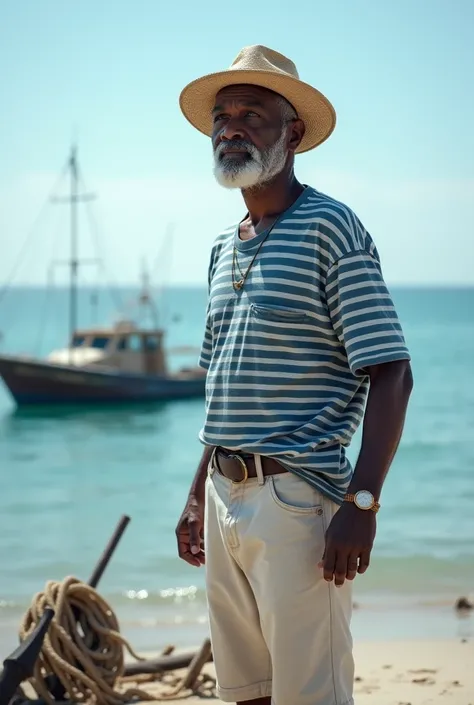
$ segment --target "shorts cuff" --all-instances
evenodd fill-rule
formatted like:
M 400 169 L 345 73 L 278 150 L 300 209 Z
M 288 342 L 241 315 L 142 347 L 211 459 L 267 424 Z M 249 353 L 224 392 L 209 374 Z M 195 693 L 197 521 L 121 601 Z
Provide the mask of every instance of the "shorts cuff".
M 242 701 L 251 700 L 264 697 L 270 697 L 272 693 L 272 681 L 263 681 L 239 688 L 223 688 L 219 686 L 216 687 L 218 697 L 224 702 L 237 703 Z

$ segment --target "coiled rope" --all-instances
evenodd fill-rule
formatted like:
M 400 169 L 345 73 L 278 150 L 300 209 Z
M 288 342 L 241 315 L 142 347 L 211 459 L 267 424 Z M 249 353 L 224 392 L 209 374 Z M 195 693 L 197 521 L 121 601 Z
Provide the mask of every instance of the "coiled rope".
M 135 686 L 124 689 L 129 678 L 123 678 L 125 666 L 125 650 L 136 660 L 143 660 L 120 633 L 118 619 L 110 606 L 92 587 L 73 577 L 68 577 L 61 582 L 48 581 L 43 592 L 36 594 L 21 623 L 19 637 L 23 640 L 35 627 L 47 607 L 54 608 L 55 614 L 45 638 L 30 683 L 37 695 L 50 705 L 54 705 L 55 701 L 49 690 L 46 678 L 52 674 L 62 685 L 69 700 L 80 703 L 92 702 L 98 705 L 121 705 L 132 700 L 168 700 L 187 697 L 197 690 L 185 686 L 185 680 L 171 682 L 172 687 L 165 693 L 151 692 Z M 201 677 L 200 684 L 205 686 L 208 679 Z

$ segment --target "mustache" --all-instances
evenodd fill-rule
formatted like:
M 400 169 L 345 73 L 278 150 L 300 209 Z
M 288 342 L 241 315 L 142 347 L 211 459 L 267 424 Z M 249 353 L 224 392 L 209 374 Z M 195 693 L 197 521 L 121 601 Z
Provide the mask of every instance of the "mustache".
M 254 145 L 250 142 L 243 140 L 233 139 L 222 142 L 218 145 L 215 151 L 215 155 L 219 158 L 227 152 L 237 150 L 248 153 L 251 157 L 255 157 L 257 151 Z

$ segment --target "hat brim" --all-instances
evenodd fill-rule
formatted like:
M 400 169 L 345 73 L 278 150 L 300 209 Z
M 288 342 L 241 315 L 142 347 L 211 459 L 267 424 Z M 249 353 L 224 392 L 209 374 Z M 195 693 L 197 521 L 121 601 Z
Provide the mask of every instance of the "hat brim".
M 329 100 L 315 88 L 298 79 L 270 71 L 258 70 L 225 70 L 225 71 L 209 74 L 193 81 L 182 90 L 179 101 L 180 107 L 185 117 L 197 130 L 210 137 L 213 130 L 212 111 L 217 93 L 228 85 L 249 84 L 265 88 L 279 94 L 290 102 L 305 125 L 305 134 L 295 153 L 301 153 L 311 150 L 324 142 L 333 132 L 336 122 L 335 110 Z

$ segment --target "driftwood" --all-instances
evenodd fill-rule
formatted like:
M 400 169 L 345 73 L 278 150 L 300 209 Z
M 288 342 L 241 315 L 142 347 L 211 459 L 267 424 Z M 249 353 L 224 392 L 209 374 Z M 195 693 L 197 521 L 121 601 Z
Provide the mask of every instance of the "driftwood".
M 206 639 L 203 643 L 200 649 L 196 654 L 191 663 L 188 671 L 184 679 L 182 688 L 186 689 L 193 689 L 198 678 L 205 664 L 208 662 L 212 652 L 210 640 Z
M 206 657 L 205 661 L 199 661 L 201 665 L 199 671 L 201 670 L 203 665 L 213 660 L 209 641 L 207 638 L 198 652 L 184 652 L 180 654 L 160 656 L 156 658 L 126 664 L 124 673 L 124 677 L 134 676 L 142 674 L 156 674 L 190 667 L 191 663 L 202 653 L 206 645 L 209 643 L 209 649 L 205 651 Z

